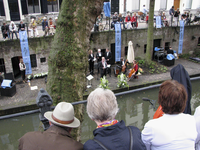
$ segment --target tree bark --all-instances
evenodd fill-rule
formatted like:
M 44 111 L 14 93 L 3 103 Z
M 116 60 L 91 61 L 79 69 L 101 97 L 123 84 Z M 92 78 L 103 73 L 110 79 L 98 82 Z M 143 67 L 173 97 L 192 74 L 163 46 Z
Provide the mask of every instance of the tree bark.
M 54 105 L 62 101 L 73 102 L 82 100 L 83 96 L 86 86 L 86 73 L 88 69 L 88 51 L 90 46 L 89 43 L 89 39 L 91 34 L 91 30 L 94 24 L 97 17 L 101 13 L 103 6 L 103 0 L 63 0 L 62 3 L 57 22 L 56 31 L 52 44 L 52 48 L 49 55 L 48 64 L 49 69 L 48 70 L 47 91 L 51 96 L 54 102 Z M 82 110 L 83 105 L 76 105 L 75 108 L 75 116 L 82 122 Z M 79 137 L 80 129 L 75 132 L 75 136 Z
M 149 13 L 148 27 L 147 40 L 147 45 L 146 54 L 145 56 L 147 64 L 150 64 L 152 59 L 153 49 L 153 30 L 154 20 L 153 22 L 154 14 L 154 8 L 155 0 L 150 0 Z

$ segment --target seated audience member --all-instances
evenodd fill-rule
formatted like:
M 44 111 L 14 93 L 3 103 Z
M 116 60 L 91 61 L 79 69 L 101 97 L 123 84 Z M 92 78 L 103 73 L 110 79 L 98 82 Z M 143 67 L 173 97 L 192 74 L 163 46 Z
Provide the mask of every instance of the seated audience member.
M 115 12 L 112 18 L 113 23 L 112 21 L 111 26 L 111 28 L 115 28 L 115 24 L 118 22 L 118 18 L 117 14 L 119 13 Z
M 94 136 L 94 140 L 88 140 L 84 145 L 84 150 L 98 150 L 102 149 L 117 150 L 146 150 L 146 148 L 144 144 L 141 139 L 141 133 L 139 129 L 133 126 L 126 127 L 125 123 L 123 120 L 119 121 L 114 118 L 117 114 L 119 108 L 118 107 L 117 101 L 115 96 L 113 92 L 112 91 L 107 89 L 98 88 L 89 94 L 87 101 L 87 112 L 89 117 L 97 124 L 97 128 L 93 131 Z M 104 146 L 105 148 L 102 147 Z
M 125 27 L 124 18 L 123 18 L 121 13 L 120 13 L 118 18 L 118 22 L 122 25 L 123 25 L 123 29 L 127 29 Z
M 46 17 L 44 17 L 42 23 L 42 30 L 44 31 L 44 35 L 45 37 L 48 33 L 49 35 L 48 22 Z
M 4 22 L 2 27 L 1 25 L 1 29 L 4 41 L 5 40 L 7 36 L 9 40 L 10 38 L 9 27 L 7 26 L 5 22 Z
M 198 133 L 197 138 L 195 144 L 196 142 L 195 146 L 195 150 L 200 150 L 200 106 L 198 106 L 195 111 L 194 115 L 196 122 L 196 128 Z
M 50 35 L 54 35 L 54 23 L 51 17 L 50 17 L 48 22 L 48 26 Z
M 94 31 L 98 31 L 99 33 L 99 29 L 101 32 L 103 29 L 102 25 L 103 27 L 102 22 L 102 20 L 101 15 L 99 15 L 96 20 L 96 24 L 94 24 Z
M 131 23 L 131 17 L 129 12 L 128 11 L 126 18 L 125 17 L 125 21 L 127 24 L 127 29 L 128 29 L 132 28 Z
M 17 30 L 21 31 L 25 31 L 25 25 L 22 20 L 21 22 L 20 20 L 19 29 Z
M 35 33 L 37 36 L 38 38 L 39 36 L 37 28 L 37 24 L 34 18 L 32 18 L 30 23 L 29 28 L 31 31 L 31 37 L 33 37 L 33 33 Z
M 147 148 L 147 150 L 194 150 L 195 145 L 195 141 L 197 136 L 196 124 L 194 116 L 192 116 L 188 114 L 183 114 L 184 109 L 185 109 L 187 98 L 187 93 L 184 86 L 176 81 L 174 80 L 167 80 L 160 86 L 158 99 L 158 103 L 162 106 L 162 110 L 165 114 L 161 117 L 156 119 L 151 120 L 146 123 L 142 132 L 142 139 Z
M 135 12 L 132 18 L 131 23 L 132 27 L 136 27 L 137 29 L 137 17 Z
M 177 81 L 181 84 L 184 85 L 185 88 L 187 93 L 187 99 L 186 106 L 183 113 L 187 114 L 191 114 L 191 108 L 190 104 L 191 98 L 192 87 L 189 75 L 187 71 L 185 69 L 183 65 L 179 64 L 178 65 L 172 68 L 170 72 L 170 75 L 172 79 Z M 153 118 L 155 119 L 161 117 L 164 113 L 162 112 L 162 108 L 163 107 L 159 106 L 155 113 Z
M 128 81 L 130 81 L 133 77 L 136 78 L 138 77 L 136 76 L 138 73 L 138 65 L 136 61 L 134 59 L 133 64 L 132 68 L 129 70 L 128 78 Z
M 74 116 L 74 109 L 71 103 L 63 102 L 59 102 L 52 113 L 50 110 L 43 115 L 49 120 L 51 126 L 47 130 L 43 132 L 37 131 L 33 132 L 29 132 L 27 133 L 19 139 L 19 145 L 18 149 L 21 150 L 81 150 L 83 149 L 83 145 L 72 138 L 70 134 L 71 130 L 80 126 L 80 121 L 75 117 Z
M 18 40 L 17 31 L 18 33 L 17 27 L 13 21 L 11 21 L 9 26 L 9 30 L 12 36 L 12 40 L 13 38 L 13 34 L 14 32 L 16 37 Z

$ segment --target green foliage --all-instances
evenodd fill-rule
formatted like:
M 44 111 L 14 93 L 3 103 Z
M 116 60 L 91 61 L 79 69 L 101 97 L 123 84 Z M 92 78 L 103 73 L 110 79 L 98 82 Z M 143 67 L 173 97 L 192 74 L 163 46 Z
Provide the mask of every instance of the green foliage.
M 105 77 L 104 75 L 103 78 L 100 79 L 100 82 L 99 87 L 105 89 L 109 89 L 108 85 L 109 83 L 109 82 Z
M 188 54 L 183 54 L 178 56 L 180 57 L 178 58 L 189 59 L 190 55 Z
M 122 88 L 128 87 L 129 89 L 129 86 L 127 82 L 127 78 L 125 74 L 121 73 L 121 74 L 117 76 L 118 80 L 117 87 Z

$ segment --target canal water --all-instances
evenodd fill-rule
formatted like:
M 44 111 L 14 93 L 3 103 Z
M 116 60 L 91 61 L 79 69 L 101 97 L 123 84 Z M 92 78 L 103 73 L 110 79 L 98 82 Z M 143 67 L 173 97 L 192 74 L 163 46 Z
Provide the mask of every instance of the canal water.
M 128 125 L 132 125 L 138 127 L 141 131 L 148 120 L 152 119 L 155 112 L 156 111 L 150 103 L 150 102 L 141 99 L 145 97 L 148 98 L 152 100 L 156 100 L 155 107 L 156 109 L 158 106 L 157 100 L 158 96 L 158 88 L 153 88 L 155 89 L 151 89 L 121 96 L 118 96 L 117 98 L 120 110 L 116 117 L 117 120 L 124 120 L 127 126 Z M 14 150 L 18 149 L 18 139 L 26 133 L 32 131 L 38 131 L 38 130 L 40 122 L 37 112 L 36 114 L 34 114 L 23 116 L 8 119 L 0 120 L 0 149 L 3 150 Z M 93 137 L 93 131 L 96 127 L 96 125 L 87 115 L 87 113 L 85 113 L 84 120 L 81 126 L 82 126 L 82 132 L 81 137 L 82 143 L 85 143 L 88 139 L 92 139 Z M 192 81 L 192 95 L 191 104 L 192 114 L 194 113 L 196 106 L 197 108 L 200 104 L 200 80 L 194 80 L 196 81 Z

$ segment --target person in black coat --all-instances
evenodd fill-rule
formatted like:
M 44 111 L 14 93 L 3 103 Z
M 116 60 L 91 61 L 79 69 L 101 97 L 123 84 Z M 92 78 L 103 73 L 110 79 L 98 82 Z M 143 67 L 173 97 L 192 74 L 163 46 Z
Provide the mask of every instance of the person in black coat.
M 112 54 L 109 50 L 110 49 L 106 48 L 105 58 L 108 65 L 110 65 L 111 64 Z M 109 66 L 107 70 L 109 75 L 111 76 L 111 68 Z
M 89 70 L 91 75 L 94 75 L 94 58 L 95 58 L 92 50 L 90 50 L 90 53 L 88 58 L 89 60 Z
M 124 121 L 123 120 L 119 121 L 115 119 L 115 115 L 116 116 L 119 109 L 118 106 L 116 98 L 114 94 L 111 90 L 107 89 L 98 88 L 93 91 L 90 94 L 87 99 L 87 113 L 90 118 L 91 119 L 97 124 L 97 128 L 93 131 L 94 136 L 94 140 L 88 140 L 84 145 L 83 149 L 86 150 L 98 150 L 108 148 L 106 149 L 113 150 L 146 150 L 146 147 L 142 141 L 141 137 L 141 133 L 139 129 L 137 127 L 131 126 L 127 127 Z M 103 147 L 101 145 L 102 145 L 106 148 L 101 148 Z M 100 145 L 98 142 L 102 143 Z M 132 144 L 130 144 L 131 142 L 132 140 Z
M 98 49 L 98 51 L 96 55 L 97 63 L 99 64 L 100 61 L 101 62 L 103 56 L 101 52 L 101 49 Z M 99 69 L 100 71 L 99 66 L 99 65 L 98 66 L 98 75 L 99 73 Z
M 182 84 L 183 84 L 187 92 L 188 97 L 187 100 L 185 109 L 183 113 L 187 114 L 191 114 L 191 107 L 190 103 L 191 99 L 192 87 L 189 75 L 187 71 L 185 69 L 181 64 L 178 64 L 178 65 L 171 69 L 170 74 L 172 79 L 177 81 Z
M 103 76 L 106 76 L 107 66 L 107 64 L 104 57 L 102 57 L 102 61 L 98 63 L 99 69 L 100 67 L 101 78 L 103 78 Z
M 4 39 L 6 39 L 7 36 L 10 40 L 10 38 L 9 27 L 7 26 L 5 22 L 4 22 L 2 27 L 1 28 L 2 34 Z
M 17 30 L 21 31 L 25 31 L 25 25 L 22 20 L 21 22 L 20 20 L 19 29 Z

